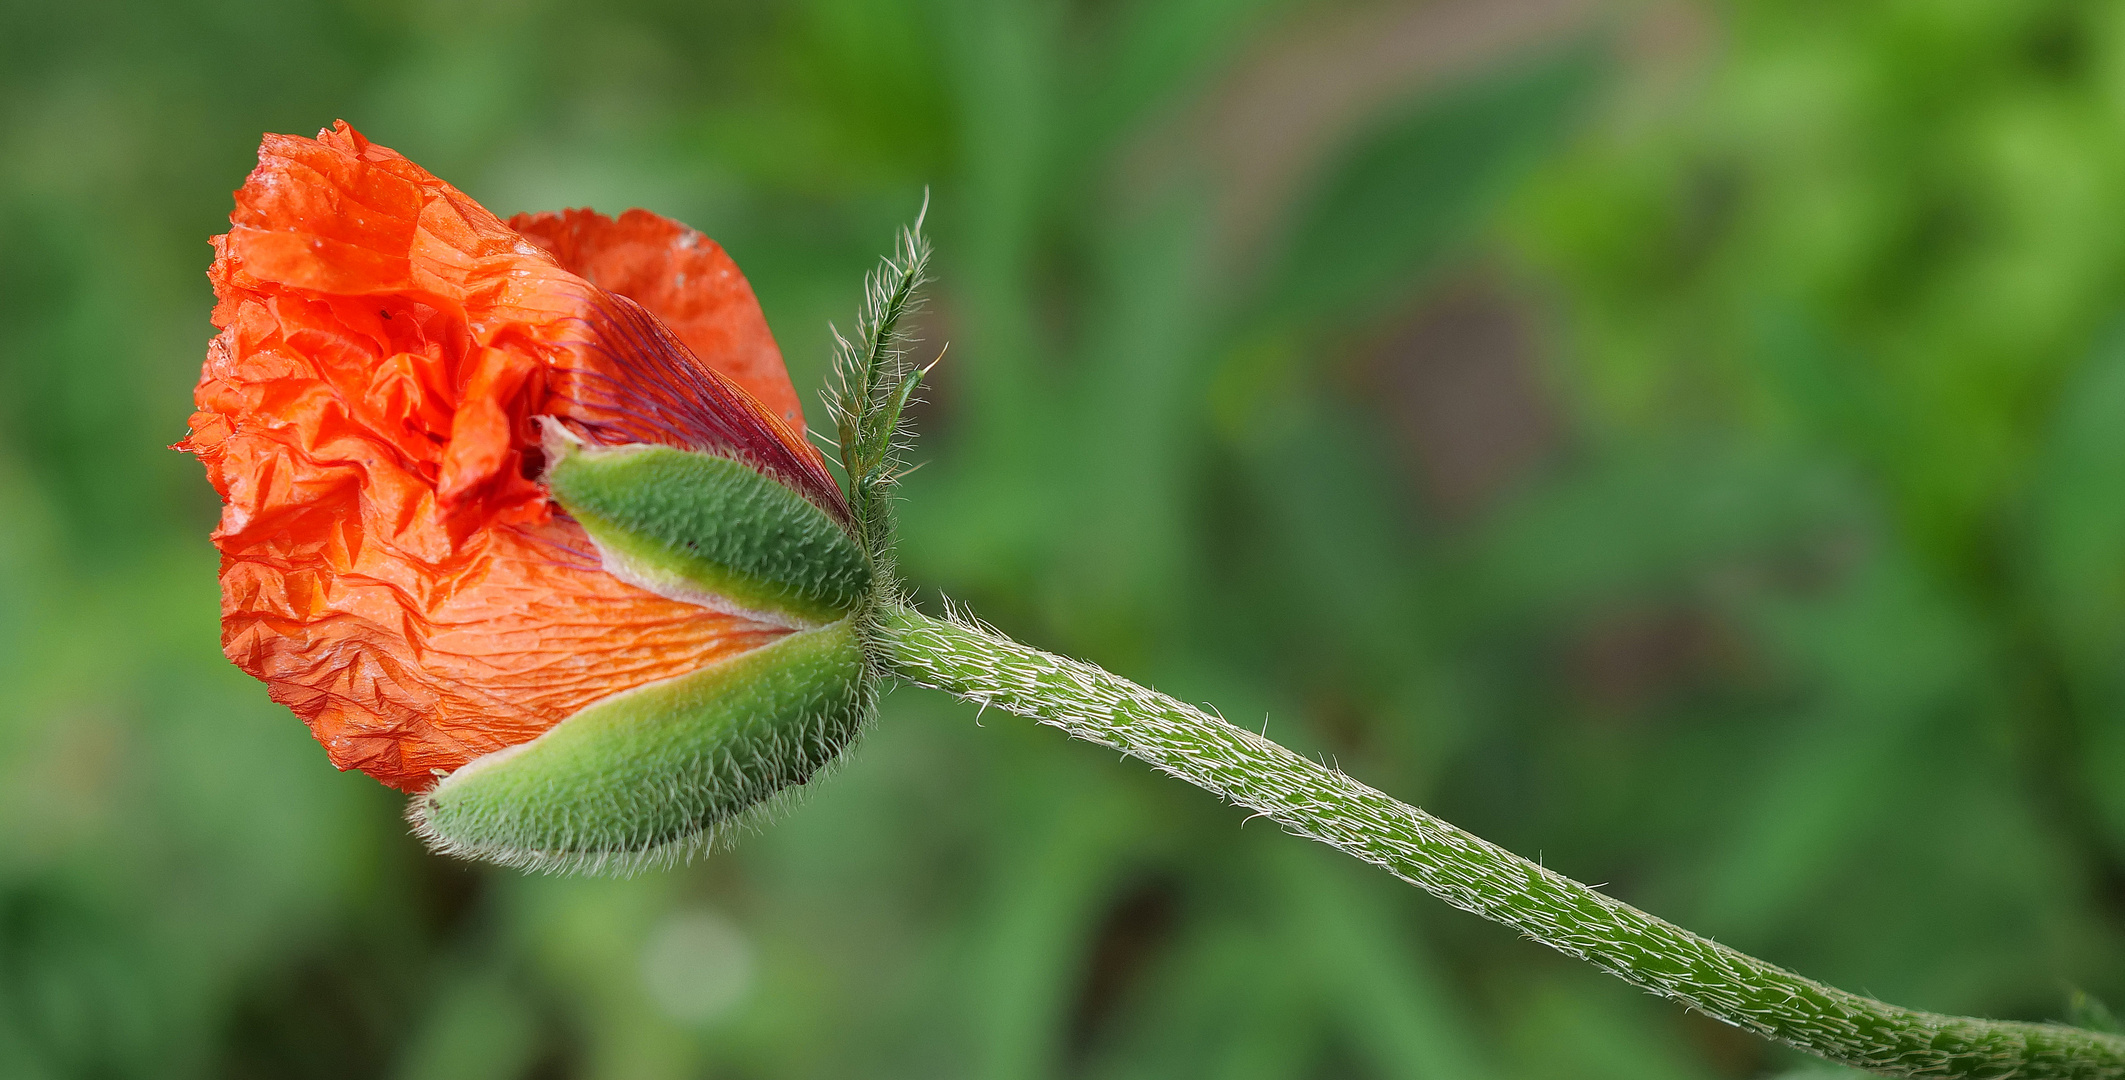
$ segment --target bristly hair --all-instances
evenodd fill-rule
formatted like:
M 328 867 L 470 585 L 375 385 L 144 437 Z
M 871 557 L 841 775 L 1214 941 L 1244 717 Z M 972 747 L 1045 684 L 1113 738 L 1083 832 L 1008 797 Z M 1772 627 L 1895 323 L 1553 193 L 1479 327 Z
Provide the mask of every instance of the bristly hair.
M 906 357 L 911 343 L 902 324 L 921 307 L 920 287 L 926 282 L 931 246 L 922 231 L 929 200 L 927 192 L 913 225 L 901 230 L 896 248 L 866 280 L 864 300 L 851 337 L 834 328 L 835 376 L 827 390 L 826 401 L 837 430 L 839 456 L 845 474 L 855 533 L 882 590 L 894 589 L 891 559 L 892 529 L 891 489 L 907 471 L 904 454 L 910 442 L 904 415 L 929 367 L 915 368 Z

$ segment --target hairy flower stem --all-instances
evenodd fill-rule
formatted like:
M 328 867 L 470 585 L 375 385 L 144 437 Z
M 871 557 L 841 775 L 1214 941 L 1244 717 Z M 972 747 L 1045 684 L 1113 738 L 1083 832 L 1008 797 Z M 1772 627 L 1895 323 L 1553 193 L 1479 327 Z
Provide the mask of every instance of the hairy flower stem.
M 1830 1060 L 1885 1075 L 2008 1078 L 2125 1078 L 2125 1038 L 2070 1027 L 1956 1017 L 1906 1009 L 1822 985 L 1689 932 L 1571 880 L 1244 729 L 1086 663 L 1033 649 L 970 622 L 942 621 L 897 607 L 874 612 L 873 657 L 885 670 L 912 682 L 1055 726 L 1074 737 L 1112 747 L 1314 839 L 1384 868 L 1458 908 L 1501 922 L 1557 950 L 1728 1023 Z

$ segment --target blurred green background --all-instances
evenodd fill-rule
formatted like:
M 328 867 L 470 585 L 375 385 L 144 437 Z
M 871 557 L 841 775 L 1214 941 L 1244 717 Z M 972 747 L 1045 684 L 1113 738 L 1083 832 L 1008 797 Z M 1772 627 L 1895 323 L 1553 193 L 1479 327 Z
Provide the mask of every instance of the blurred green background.
M 801 3 L 3 0 L 0 31 L 0 1076 L 28 1078 L 1690 1078 L 1812 1075 L 1803 1059 L 1657 1001 L 1099 749 L 907 688 L 832 782 L 731 854 L 622 882 L 531 877 L 430 858 L 406 835 L 400 798 L 358 774 L 335 774 L 300 724 L 218 655 L 212 494 L 179 439 L 209 328 L 205 264 L 263 130 L 308 133 L 342 116 L 498 210 L 647 206 L 704 228 L 748 270 L 802 386 L 816 385 L 864 274 L 930 187 L 940 272 L 922 334 L 945 343 L 904 508 L 907 571 L 1032 642 L 1077 653 L 1196 701 L 1645 908 L 1819 978 L 1915 1007 L 2063 1019 L 2076 991 L 2125 1002 L 2125 8 L 2013 0 L 1853 2 L 805 0 Z

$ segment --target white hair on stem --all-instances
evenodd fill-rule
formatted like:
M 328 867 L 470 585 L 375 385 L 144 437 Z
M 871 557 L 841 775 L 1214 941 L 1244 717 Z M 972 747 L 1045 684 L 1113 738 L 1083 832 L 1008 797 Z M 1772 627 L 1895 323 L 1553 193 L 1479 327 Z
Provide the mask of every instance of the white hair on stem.
M 876 649 L 898 677 L 1028 718 L 1135 757 L 1285 828 L 1376 865 L 1462 909 L 1502 923 L 1549 947 L 1731 1025 L 1846 1065 L 1897 1076 L 2125 1078 L 2125 1037 L 2059 1025 L 1984 1020 L 1902 1008 L 1812 981 L 1674 925 L 1508 851 L 1256 734 L 1092 665 L 1018 644 L 948 600 L 945 619 L 933 619 L 901 606 L 875 618 Z

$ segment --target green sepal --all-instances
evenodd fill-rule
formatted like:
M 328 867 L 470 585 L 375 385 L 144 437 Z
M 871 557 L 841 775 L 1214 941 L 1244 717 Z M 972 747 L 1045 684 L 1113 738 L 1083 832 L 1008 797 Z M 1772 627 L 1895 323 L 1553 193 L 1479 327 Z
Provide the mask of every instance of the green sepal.
M 695 672 L 637 688 L 587 706 L 531 742 L 486 755 L 459 769 L 413 803 L 408 813 L 417 832 L 437 851 L 532 869 L 619 873 L 677 860 L 710 846 L 719 835 L 834 760 L 860 731 L 872 708 L 872 682 L 852 619 L 787 635 L 768 645 L 711 664 Z
M 869 566 L 850 534 L 811 501 L 740 461 L 658 445 L 591 447 L 565 437 L 549 437 L 546 482 L 555 500 L 584 527 L 603 555 L 608 572 L 661 595 L 772 618 L 796 626 L 818 625 L 839 619 L 860 605 L 871 587 Z

